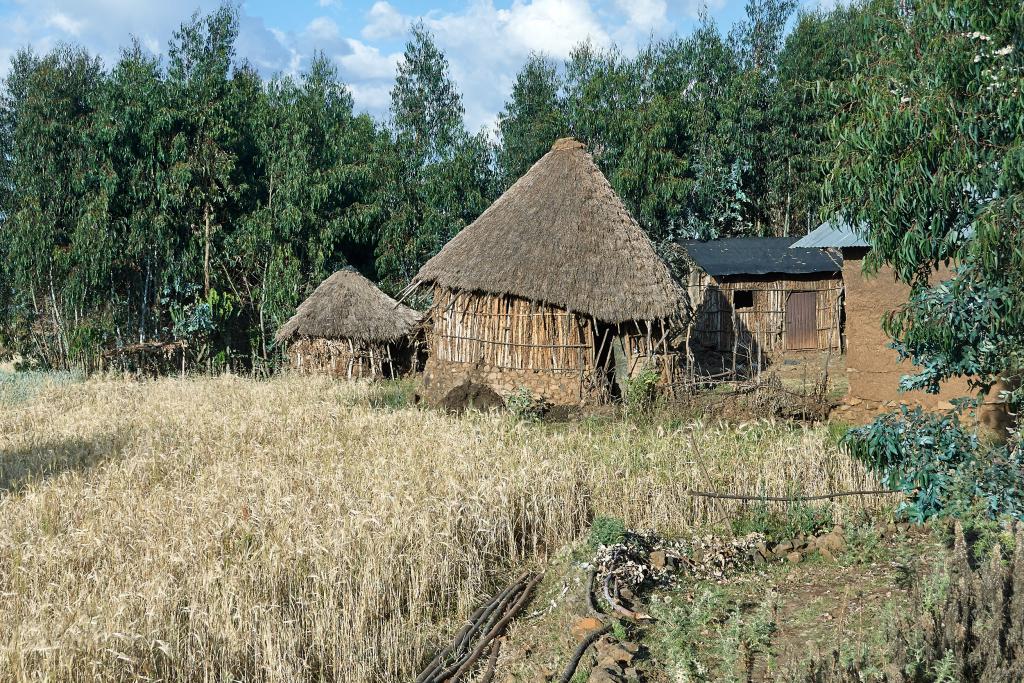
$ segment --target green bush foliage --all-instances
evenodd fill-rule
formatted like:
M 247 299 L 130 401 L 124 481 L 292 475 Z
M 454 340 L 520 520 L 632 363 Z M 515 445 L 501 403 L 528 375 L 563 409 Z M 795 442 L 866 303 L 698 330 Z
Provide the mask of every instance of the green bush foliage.
M 624 400 L 627 412 L 634 416 L 649 416 L 654 410 L 658 395 L 657 390 L 660 376 L 657 370 L 651 368 L 647 368 L 626 380 L 625 385 Z
M 935 392 L 950 377 L 965 377 L 981 388 L 1024 366 L 1024 308 L 1018 304 L 1024 287 L 1024 252 L 1021 248 L 1024 207 L 1024 98 L 1019 97 L 1024 80 L 1021 38 L 1024 22 L 1018 0 L 932 0 L 925 3 L 875 0 L 866 4 L 861 30 L 872 37 L 872 45 L 858 56 L 853 76 L 833 91 L 837 98 L 825 200 L 851 224 L 864 226 L 871 248 L 865 263 L 869 271 L 888 264 L 897 278 L 911 287 L 910 301 L 886 318 L 885 325 L 902 357 L 912 359 L 920 371 L 903 385 Z M 936 282 L 935 268 L 957 263 L 952 279 Z M 1010 403 L 1019 403 L 1023 397 L 1019 391 Z
M 900 511 L 916 523 L 938 515 L 960 515 L 979 508 L 990 519 L 1005 515 L 1024 519 L 1024 465 L 1017 445 L 995 445 L 982 443 L 976 432 L 964 429 L 956 412 L 940 414 L 926 413 L 919 408 L 910 409 L 903 407 L 900 412 L 883 415 L 868 425 L 850 430 L 843 443 L 859 458 L 881 477 L 884 485 L 905 492 L 909 498 L 900 505 Z
M 625 524 L 621 519 L 610 517 L 599 516 L 594 518 L 588 540 L 588 544 L 591 549 L 596 549 L 601 546 L 608 546 L 623 542 L 626 539 L 627 531 Z
M 508 411 L 517 419 L 529 421 L 539 419 L 544 413 L 547 407 L 543 401 L 536 398 L 530 390 L 524 387 L 519 387 L 510 394 L 505 400 L 505 405 Z
M 772 605 L 767 599 L 748 611 L 729 598 L 719 586 L 705 583 L 696 588 L 693 595 L 682 604 L 654 603 L 651 607 L 656 621 L 652 638 L 652 649 L 658 662 L 664 664 L 673 681 L 709 681 L 738 682 L 753 680 L 756 659 L 768 649 L 775 626 Z

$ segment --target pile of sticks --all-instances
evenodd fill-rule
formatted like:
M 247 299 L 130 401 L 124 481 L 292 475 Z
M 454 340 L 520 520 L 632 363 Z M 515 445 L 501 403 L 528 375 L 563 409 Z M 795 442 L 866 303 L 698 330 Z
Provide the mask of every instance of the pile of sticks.
M 526 573 L 475 611 L 464 626 L 456 634 L 452 643 L 439 652 L 416 679 L 416 683 L 456 683 L 478 666 L 484 654 L 489 654 L 480 683 L 488 683 L 493 679 L 503 632 L 508 624 L 527 604 L 533 591 L 542 578 L 541 574 Z

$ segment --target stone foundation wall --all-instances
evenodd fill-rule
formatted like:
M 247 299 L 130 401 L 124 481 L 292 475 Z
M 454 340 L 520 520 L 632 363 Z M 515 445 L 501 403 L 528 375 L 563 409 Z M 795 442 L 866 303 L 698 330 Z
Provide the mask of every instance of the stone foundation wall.
M 589 377 L 582 380 L 580 371 L 523 370 L 497 368 L 479 364 L 460 363 L 441 360 L 432 355 L 428 360 L 422 376 L 421 396 L 428 404 L 437 405 L 455 388 L 467 382 L 489 387 L 504 399 L 518 389 L 526 388 L 538 399 L 554 405 L 576 405 L 596 403 L 599 393 L 589 386 L 591 382 Z

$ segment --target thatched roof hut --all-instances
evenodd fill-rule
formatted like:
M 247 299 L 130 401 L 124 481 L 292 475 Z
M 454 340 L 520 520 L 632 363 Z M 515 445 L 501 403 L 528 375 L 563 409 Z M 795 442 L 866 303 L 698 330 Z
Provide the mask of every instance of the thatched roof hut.
M 685 296 L 643 232 L 580 142 L 563 138 L 491 206 L 422 267 L 412 284 L 434 286 L 433 330 L 427 342 L 431 356 L 425 381 L 427 395 L 443 393 L 454 378 L 488 384 L 504 395 L 522 387 L 555 404 L 585 401 L 612 388 L 609 378 L 619 379 L 652 365 L 658 366 L 666 379 L 671 373 L 668 334 L 686 313 Z
M 562 139 L 473 223 L 462 231 L 421 268 L 414 281 L 435 284 L 446 289 L 484 292 L 499 295 L 509 294 L 531 301 L 544 302 L 612 323 L 669 318 L 681 314 L 682 297 L 665 263 L 658 256 L 646 234 L 631 215 L 582 144 L 570 138 Z
M 295 314 L 280 329 L 275 337 L 277 343 L 290 342 L 289 355 L 293 367 L 306 371 L 318 371 L 346 377 L 370 377 L 393 376 L 408 368 L 412 346 L 411 339 L 421 319 L 420 313 L 395 301 L 354 269 L 345 268 L 326 278 L 298 308 Z

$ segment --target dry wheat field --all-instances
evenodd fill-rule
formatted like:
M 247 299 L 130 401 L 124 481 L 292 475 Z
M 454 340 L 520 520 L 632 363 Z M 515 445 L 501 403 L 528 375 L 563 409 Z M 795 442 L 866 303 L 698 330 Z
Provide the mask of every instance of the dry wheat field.
M 738 503 L 690 498 L 687 489 L 814 493 L 875 486 L 859 466 L 835 448 L 824 430 L 761 422 L 735 426 L 689 423 L 638 426 L 614 418 L 552 425 L 516 421 L 507 415 L 451 416 L 400 404 L 389 387 L 292 376 L 260 381 L 227 377 L 132 382 L 116 380 L 47 383 L 17 400 L 0 401 L 0 680 L 107 681 L 150 680 L 407 681 L 436 647 L 493 587 L 584 535 L 594 514 L 614 515 L 635 526 L 672 532 L 721 523 Z M 839 514 L 854 514 L 862 502 L 847 498 Z

